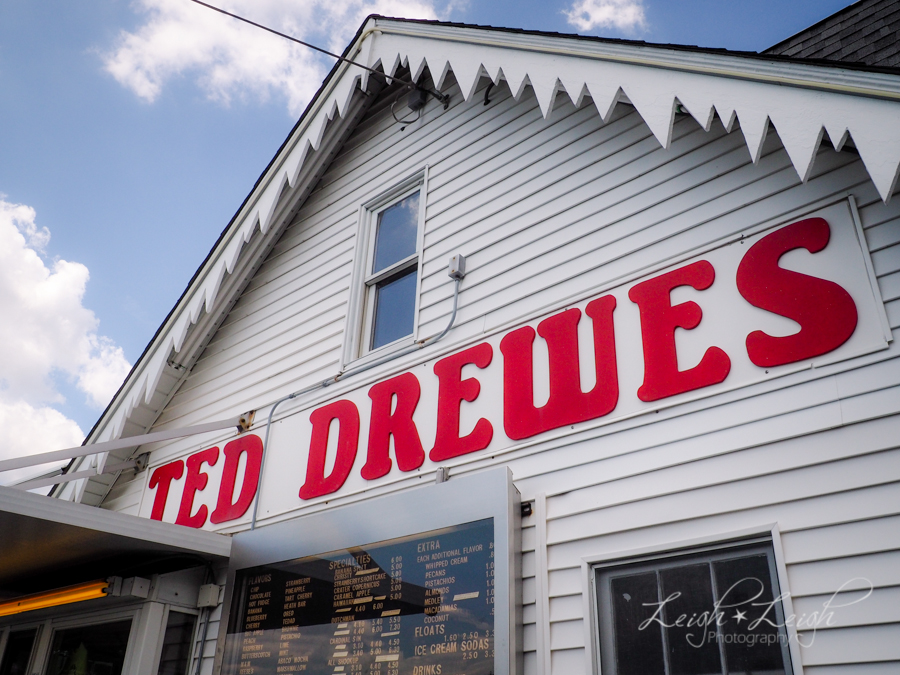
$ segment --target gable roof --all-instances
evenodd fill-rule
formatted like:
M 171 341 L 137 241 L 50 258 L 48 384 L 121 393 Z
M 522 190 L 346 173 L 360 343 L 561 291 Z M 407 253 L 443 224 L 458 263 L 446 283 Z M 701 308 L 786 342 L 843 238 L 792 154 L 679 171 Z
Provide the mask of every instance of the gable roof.
M 764 54 L 781 55 L 799 58 L 811 58 L 844 62 L 862 63 L 871 66 L 900 67 L 900 0 L 860 0 L 764 51 Z
M 556 95 L 568 95 L 576 106 L 592 105 L 606 121 L 619 101 L 633 105 L 662 146 L 669 147 L 676 110 L 687 112 L 708 132 L 716 114 L 730 132 L 738 122 L 754 163 L 758 160 L 770 123 L 774 126 L 800 178 L 805 181 L 825 133 L 838 150 L 851 138 L 881 197 L 887 202 L 895 188 L 900 161 L 900 74 L 822 65 L 742 53 L 579 37 L 372 16 L 365 21 L 343 56 L 395 76 L 402 66 L 416 82 L 427 69 L 439 90 L 452 72 L 467 102 L 483 76 L 498 84 L 504 80 L 517 100 L 530 85 L 545 118 L 551 115 Z M 274 245 L 348 133 L 368 108 L 366 91 L 383 87 L 381 80 L 355 65 L 341 62 L 335 66 L 289 136 L 229 224 L 87 439 L 91 443 L 144 433 L 154 423 L 255 270 Z M 100 503 L 115 478 L 99 476 L 90 480 L 95 489 L 81 501 Z

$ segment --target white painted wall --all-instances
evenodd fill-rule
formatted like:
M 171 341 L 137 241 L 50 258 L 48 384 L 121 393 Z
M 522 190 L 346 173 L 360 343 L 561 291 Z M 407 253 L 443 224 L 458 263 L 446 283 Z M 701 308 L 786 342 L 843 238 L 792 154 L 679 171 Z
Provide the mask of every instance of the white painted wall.
M 688 116 L 676 119 L 670 150 L 663 150 L 633 108 L 621 106 L 605 127 L 591 104 L 576 110 L 563 94 L 546 122 L 529 88 L 517 104 L 503 85 L 493 90 L 487 107 L 478 93 L 466 104 L 456 89 L 448 112 L 431 103 L 421 121 L 402 130 L 381 101 L 360 124 L 229 315 L 155 427 L 186 426 L 265 406 L 283 395 L 335 373 L 340 365 L 359 205 L 427 164 L 430 168 L 419 332 L 423 336 L 438 332 L 447 323 L 452 287 L 445 273 L 446 259 L 458 250 L 468 256 L 469 273 L 462 286 L 458 321 L 445 343 L 421 356 L 473 340 L 484 331 L 563 306 L 569 298 L 627 273 L 848 191 L 855 195 L 892 329 L 900 329 L 900 200 L 884 206 L 855 154 L 821 149 L 807 183 L 802 185 L 775 132 L 770 132 L 758 164 L 752 164 L 740 130 L 727 134 L 717 119 L 706 133 Z M 581 558 L 778 523 L 794 609 L 812 608 L 854 576 L 868 577 L 877 588 L 870 600 L 838 616 L 841 624 L 820 632 L 802 657 L 806 675 L 879 674 L 898 671 L 900 650 L 900 362 L 895 345 L 888 350 L 585 431 L 501 458 L 479 457 L 456 471 L 473 471 L 499 462 L 510 465 L 524 500 L 546 495 L 547 614 L 535 602 L 535 569 L 543 568 L 534 515 L 525 522 L 526 673 L 544 673 L 539 664 L 549 661 L 556 675 L 585 673 Z M 138 514 L 150 471 L 129 482 L 119 481 L 103 506 Z M 152 467 L 220 442 L 224 436 L 168 443 L 153 449 Z M 627 358 L 636 345 L 618 344 L 620 361 Z M 415 478 L 386 489 L 401 489 L 420 480 Z

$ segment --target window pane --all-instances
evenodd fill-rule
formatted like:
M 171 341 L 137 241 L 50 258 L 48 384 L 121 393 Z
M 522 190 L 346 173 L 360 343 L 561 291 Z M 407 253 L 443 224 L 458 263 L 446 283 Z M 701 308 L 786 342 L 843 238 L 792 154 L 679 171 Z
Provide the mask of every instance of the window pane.
M 376 285 L 375 312 L 372 342 L 372 349 L 388 344 L 413 332 L 417 268 L 414 267 L 404 275 Z
M 615 629 L 615 647 L 616 669 L 617 675 L 664 675 L 665 671 L 661 626 L 657 621 L 651 621 L 642 627 L 643 622 L 651 617 L 658 606 L 658 593 L 655 573 L 651 573 L 620 577 L 612 579 L 610 588 L 613 608 L 613 618 Z
M 374 261 L 372 274 L 384 269 L 391 265 L 412 255 L 416 252 L 418 218 L 419 210 L 419 192 L 412 195 L 386 209 L 379 214 L 376 233 Z
M 721 629 L 725 649 L 728 674 L 754 673 L 781 674 L 785 673 L 782 652 L 782 634 L 777 626 L 783 623 L 775 611 L 768 559 L 764 554 L 714 563 L 717 590 L 724 613 L 725 622 Z
M 68 675 L 72 673 L 96 675 L 121 675 L 132 621 L 128 620 L 119 622 L 80 627 L 57 631 L 53 639 L 47 675 Z
M 37 630 L 33 629 L 10 633 L 5 651 L 0 660 L 0 675 L 25 675 L 27 670 Z
M 170 610 L 168 617 L 159 666 L 158 675 L 185 675 L 188 667 L 188 659 L 190 655 L 195 620 L 194 616 Z
M 663 600 L 667 600 L 665 607 L 665 615 L 671 675 L 721 675 L 722 669 L 719 648 L 714 635 L 710 640 L 709 632 L 716 632 L 710 567 L 708 563 L 664 569 L 660 573 Z

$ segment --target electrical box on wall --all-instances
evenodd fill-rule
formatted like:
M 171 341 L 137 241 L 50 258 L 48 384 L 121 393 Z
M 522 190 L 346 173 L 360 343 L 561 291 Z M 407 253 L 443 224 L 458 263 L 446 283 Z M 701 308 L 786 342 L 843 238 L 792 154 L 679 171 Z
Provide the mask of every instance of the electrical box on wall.
M 219 602 L 220 587 L 215 584 L 208 584 L 200 587 L 198 597 L 197 608 L 209 608 L 216 607 Z
M 253 657 L 254 668 L 276 668 L 281 658 L 304 664 L 309 672 L 331 672 L 344 666 L 347 672 L 415 673 L 433 672 L 445 675 L 517 675 L 522 672 L 520 500 L 507 468 L 500 468 L 299 518 L 235 535 L 217 651 L 217 673 L 239 675 L 241 664 Z
M 111 596 L 135 597 L 147 599 L 149 595 L 151 587 L 151 581 L 147 579 L 139 577 L 131 577 L 123 579 L 118 577 L 114 577 L 109 580 L 110 584 L 106 593 Z
M 466 258 L 461 254 L 456 254 L 450 258 L 448 270 L 448 274 L 452 279 L 461 280 L 465 277 L 466 271 Z

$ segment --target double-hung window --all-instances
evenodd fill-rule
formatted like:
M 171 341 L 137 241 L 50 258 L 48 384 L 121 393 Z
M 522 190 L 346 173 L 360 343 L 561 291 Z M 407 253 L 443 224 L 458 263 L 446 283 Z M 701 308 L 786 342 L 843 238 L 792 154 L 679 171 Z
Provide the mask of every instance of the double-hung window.
M 420 257 L 420 223 L 422 219 L 422 182 L 418 181 L 392 193 L 364 209 L 362 226 L 364 265 L 361 276 L 360 303 L 361 316 L 358 344 L 351 359 L 414 336 L 415 320 Z
M 714 548 L 683 555 L 641 560 L 598 567 L 594 569 L 600 636 L 600 662 L 603 675 L 677 675 L 746 674 L 787 675 L 791 673 L 787 634 L 771 544 L 762 544 Z

